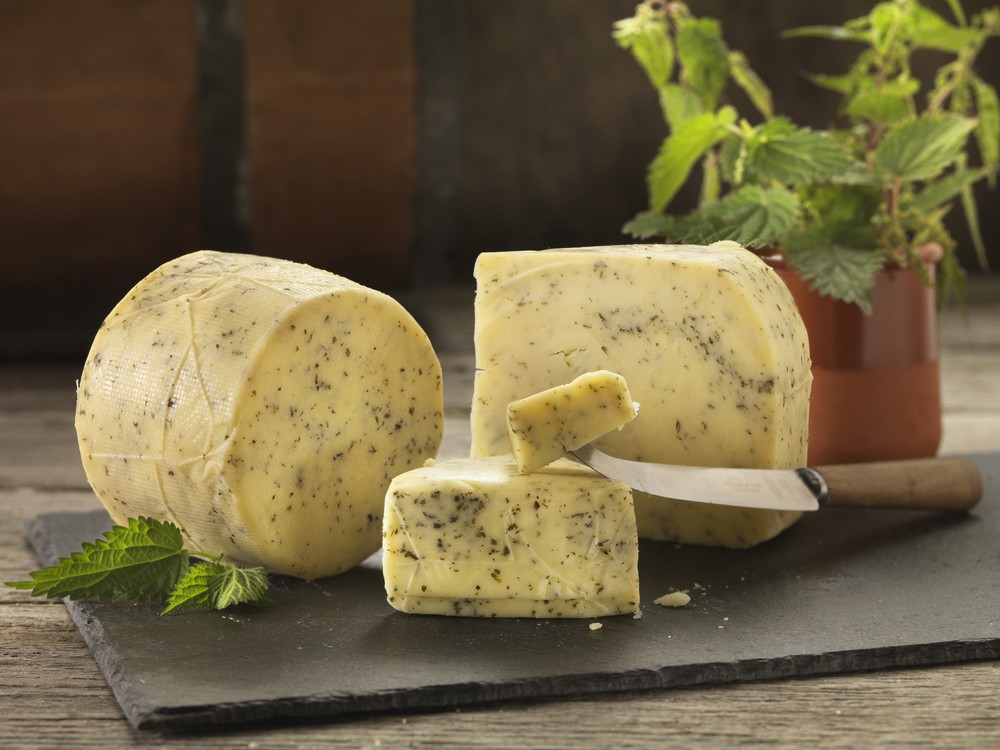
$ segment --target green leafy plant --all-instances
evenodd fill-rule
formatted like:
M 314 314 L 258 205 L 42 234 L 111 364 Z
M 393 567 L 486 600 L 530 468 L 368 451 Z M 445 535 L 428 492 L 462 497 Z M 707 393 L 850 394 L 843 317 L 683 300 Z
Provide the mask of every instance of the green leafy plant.
M 915 0 L 890 0 L 876 4 L 868 15 L 835 27 L 815 26 L 790 30 L 785 37 L 815 37 L 861 45 L 856 61 L 843 75 L 810 75 L 813 82 L 840 95 L 841 125 L 817 131 L 775 114 L 771 90 L 750 67 L 744 55 L 727 47 L 718 20 L 694 17 L 684 3 L 649 0 L 637 6 L 634 16 L 615 23 L 613 37 L 640 64 L 657 94 L 668 133 L 647 170 L 649 208 L 624 225 L 624 231 L 638 238 L 658 237 L 670 242 L 705 244 L 726 238 L 755 249 L 780 248 L 793 268 L 817 291 L 870 309 L 870 294 L 877 273 L 888 263 L 916 267 L 930 283 L 920 249 L 938 244 L 942 249 L 937 278 L 940 300 L 963 288 L 964 273 L 955 257 L 955 243 L 943 220 L 956 201 L 962 205 L 979 262 L 988 265 L 972 190 L 975 183 L 986 178 L 994 188 L 1000 157 L 1000 107 L 995 89 L 975 73 L 974 62 L 988 38 L 1000 34 L 1000 10 L 994 7 L 968 19 L 959 0 L 947 0 L 954 24 Z M 925 92 L 911 68 L 914 52 L 932 49 L 949 57 Z M 697 209 L 685 216 L 665 213 L 674 198 L 700 165 L 701 187 Z M 743 91 L 756 112 L 754 124 L 723 98 L 730 82 Z M 969 145 L 976 140 L 980 164 L 973 166 Z
M 238 603 L 267 603 L 268 577 L 262 568 L 245 569 L 217 560 L 191 562 L 191 553 L 184 549 L 180 530 L 173 523 L 142 517 L 128 520 L 126 526 L 115 526 L 94 543 L 84 543 L 81 550 L 42 570 L 30 573 L 31 581 L 6 582 L 7 586 L 21 590 L 29 590 L 33 596 L 64 597 L 77 600 L 167 602 L 162 615 L 191 607 L 223 609 Z

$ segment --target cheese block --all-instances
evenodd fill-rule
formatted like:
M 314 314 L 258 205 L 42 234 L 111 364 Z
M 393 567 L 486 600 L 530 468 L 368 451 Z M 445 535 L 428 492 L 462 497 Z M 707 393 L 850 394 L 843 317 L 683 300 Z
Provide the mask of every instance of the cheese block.
M 507 432 L 519 472 L 524 473 L 536 470 L 565 455 L 566 451 L 575 450 L 614 429 L 618 429 L 636 417 L 638 405 L 633 402 L 624 378 L 616 373 L 603 370 L 582 374 L 567 384 L 558 386 L 510 403 L 507 409 Z
M 142 514 L 178 524 L 189 548 L 245 565 L 261 565 L 274 572 L 309 578 L 329 576 L 350 568 L 379 548 L 384 495 L 392 477 L 435 456 L 443 433 L 442 370 L 429 340 L 411 316 L 394 299 L 333 274 L 289 261 L 206 251 L 180 257 L 149 274 L 114 308 L 97 333 L 79 381 L 76 426 L 83 465 L 92 486 L 116 523 Z
M 476 265 L 475 340 L 476 372 L 472 410 L 472 455 L 478 457 L 509 452 L 504 415 L 508 404 L 593 370 L 607 369 L 622 374 L 641 410 L 636 420 L 594 442 L 599 449 L 625 459 L 690 465 L 777 468 L 801 467 L 806 461 L 809 392 L 811 380 L 807 335 L 791 296 L 776 274 L 755 255 L 730 242 L 709 247 L 645 245 L 481 254 Z M 640 536 L 686 543 L 747 547 L 773 537 L 797 519 L 798 514 L 658 500 L 636 493 L 636 513 Z
M 395 609 L 410 613 L 488 617 L 593 617 L 637 612 L 639 606 L 637 537 L 630 489 L 623 483 L 608 479 L 566 458 L 531 474 L 519 475 L 512 455 L 480 459 L 456 459 L 402 473 L 393 480 L 386 496 L 383 535 L 383 572 L 388 601 Z

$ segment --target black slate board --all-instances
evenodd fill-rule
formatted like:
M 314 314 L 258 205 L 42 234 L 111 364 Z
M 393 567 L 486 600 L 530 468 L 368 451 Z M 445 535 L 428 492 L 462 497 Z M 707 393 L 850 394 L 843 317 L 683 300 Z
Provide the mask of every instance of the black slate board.
M 743 552 L 648 542 L 641 545 L 642 618 L 604 618 L 602 629 L 590 631 L 590 620 L 489 620 L 402 615 L 386 605 L 377 555 L 348 574 L 314 583 L 279 577 L 271 587 L 276 606 L 159 616 L 156 605 L 66 603 L 130 722 L 138 728 L 172 729 L 267 719 L 466 705 L 509 699 L 542 698 L 873 669 L 1000 657 L 1000 453 L 974 457 L 984 476 L 985 496 L 970 515 L 830 509 L 811 515 L 773 541 Z M 30 524 L 29 534 L 42 564 L 50 564 L 106 531 L 111 522 L 102 512 L 43 514 Z M 693 599 L 687 607 L 666 609 L 652 603 L 655 598 L 674 589 L 690 589 Z

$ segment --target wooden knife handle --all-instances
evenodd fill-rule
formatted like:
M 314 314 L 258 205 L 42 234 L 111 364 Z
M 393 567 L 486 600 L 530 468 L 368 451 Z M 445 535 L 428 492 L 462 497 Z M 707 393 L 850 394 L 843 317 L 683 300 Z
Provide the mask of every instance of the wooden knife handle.
M 831 506 L 967 511 L 978 503 L 982 495 L 982 481 L 977 467 L 973 461 L 963 458 L 932 458 L 925 459 L 863 463 L 846 465 L 814 467 L 826 481 L 829 494 L 824 504 Z

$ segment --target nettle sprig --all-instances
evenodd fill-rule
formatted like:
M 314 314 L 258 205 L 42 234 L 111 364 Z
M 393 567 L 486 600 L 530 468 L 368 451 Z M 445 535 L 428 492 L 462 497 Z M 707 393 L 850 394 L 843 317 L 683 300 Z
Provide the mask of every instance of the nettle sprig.
M 81 550 L 42 570 L 30 573 L 31 581 L 6 582 L 10 588 L 30 591 L 32 595 L 75 600 L 165 602 L 161 615 L 192 607 L 221 610 L 240 603 L 269 603 L 267 575 L 263 568 L 241 568 L 218 559 L 192 560 L 192 554 L 184 548 L 180 529 L 172 523 L 144 517 L 128 519 L 126 526 L 115 526 L 94 543 L 84 543 Z
M 868 312 L 875 276 L 887 263 L 918 268 L 930 282 L 919 249 L 935 242 L 945 251 L 939 265 L 938 288 L 941 300 L 962 289 L 963 273 L 955 257 L 955 243 L 943 221 L 955 201 L 961 202 L 980 264 L 986 268 L 987 260 L 972 191 L 974 184 L 985 178 L 994 187 L 1000 158 L 1000 109 L 995 89 L 976 74 L 974 64 L 987 39 L 1000 33 L 1000 10 L 992 8 L 968 20 L 958 0 L 948 0 L 954 24 L 914 0 L 891 0 L 877 4 L 868 15 L 835 27 L 817 26 L 792 29 L 784 37 L 813 37 L 859 44 L 862 51 L 844 75 L 810 74 L 811 81 L 841 95 L 842 127 L 815 131 L 774 113 L 773 95 L 740 52 L 728 49 L 718 20 L 694 17 L 684 3 L 648 1 L 638 6 L 633 17 L 615 23 L 613 35 L 619 45 L 632 53 L 657 93 L 668 133 L 646 172 L 650 207 L 627 223 L 623 230 L 637 238 L 659 237 L 671 242 L 706 244 L 727 238 L 753 248 L 781 248 L 794 268 L 819 292 L 857 304 Z M 932 49 L 949 57 L 926 92 L 910 69 L 914 52 Z M 681 216 L 665 213 L 674 197 L 700 165 L 701 189 L 697 210 Z M 753 123 L 724 98 L 730 83 L 743 91 L 756 111 Z M 968 150 L 974 136 L 981 163 L 974 167 Z

